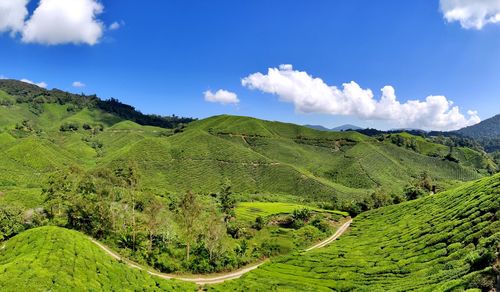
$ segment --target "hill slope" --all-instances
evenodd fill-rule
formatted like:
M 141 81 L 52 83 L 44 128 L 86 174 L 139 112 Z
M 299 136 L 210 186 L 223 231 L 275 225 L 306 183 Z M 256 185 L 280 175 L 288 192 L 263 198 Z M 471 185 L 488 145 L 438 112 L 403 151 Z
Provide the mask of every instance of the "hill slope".
M 6 242 L 0 251 L 0 286 L 3 291 L 85 291 L 92 290 L 136 291 L 140 290 L 157 291 L 195 291 L 195 286 L 190 284 L 165 280 L 150 275 L 143 271 L 131 268 L 125 264 L 116 261 L 95 245 L 85 236 L 78 232 L 56 227 L 43 227 L 24 232 Z
M 247 117 L 218 116 L 190 123 L 186 128 L 168 129 L 141 125 L 132 121 L 148 123 L 140 113 L 134 113 L 133 109 L 114 100 L 109 103 L 115 106 L 103 109 L 97 105 L 100 101 L 96 97 L 75 95 L 55 90 L 48 91 L 19 82 L 0 80 L 0 88 L 8 92 L 0 92 L 0 121 L 0 187 L 42 187 L 48 175 L 74 164 L 86 169 L 118 168 L 129 162 L 138 162 L 140 171 L 142 188 L 157 193 L 182 193 L 189 189 L 204 193 L 214 193 L 226 179 L 230 180 L 235 192 L 245 194 L 269 194 L 298 196 L 307 201 L 360 200 L 367 196 L 371 190 L 381 187 L 388 193 L 401 193 L 405 186 L 427 171 L 440 187 L 447 187 L 462 181 L 472 180 L 487 174 L 487 166 L 492 163 L 480 152 L 465 148 L 454 148 L 454 161 L 445 159 L 449 151 L 445 146 L 418 140 L 418 149 L 411 149 L 405 144 L 398 145 L 389 140 L 380 141 L 356 132 L 324 132 L 292 124 L 265 121 Z M 418 138 L 408 136 L 403 139 L 411 141 Z M 133 120 L 124 120 L 124 115 Z
M 469 288 L 491 289 L 494 285 L 495 273 L 491 267 L 496 262 L 498 274 L 499 265 L 498 250 L 500 242 L 500 174 L 473 182 L 456 189 L 399 205 L 395 205 L 364 213 L 355 219 L 349 232 L 327 248 L 308 253 L 288 256 L 258 269 L 238 280 L 212 288 L 219 291 L 276 290 L 324 291 L 335 290 L 406 291 L 411 290 L 438 291 L 463 290 Z
M 496 151 L 500 151 L 500 113 L 498 115 L 483 121 L 478 124 L 468 127 L 464 128 L 452 133 L 457 133 L 460 135 L 474 138 L 486 151 L 491 153 Z
M 492 138 L 500 136 L 500 114 L 495 115 L 495 116 L 485 120 L 475 125 L 464 128 L 455 132 L 464 136 L 475 138 Z

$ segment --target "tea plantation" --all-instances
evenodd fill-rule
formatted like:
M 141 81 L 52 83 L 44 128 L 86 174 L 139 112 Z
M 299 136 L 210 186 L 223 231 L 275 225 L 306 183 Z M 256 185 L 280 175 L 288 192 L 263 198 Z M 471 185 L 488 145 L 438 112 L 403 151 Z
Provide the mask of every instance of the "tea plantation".
M 495 274 L 493 270 L 499 268 L 498 256 L 500 241 L 500 174 L 470 183 L 456 189 L 417 200 L 364 213 L 355 219 L 349 232 L 328 247 L 307 253 L 287 256 L 263 266 L 240 279 L 210 288 L 219 291 L 328 291 L 332 290 L 383 291 L 407 291 L 411 290 L 432 291 L 457 291 L 473 288 L 488 290 L 493 288 Z
M 43 227 L 26 231 L 4 243 L 0 251 L 0 286 L 2 291 L 139 291 L 196 291 L 195 285 L 182 282 L 166 280 L 150 275 L 143 271 L 131 268 L 125 264 L 115 260 L 90 241 L 86 236 L 78 232 L 56 227 Z

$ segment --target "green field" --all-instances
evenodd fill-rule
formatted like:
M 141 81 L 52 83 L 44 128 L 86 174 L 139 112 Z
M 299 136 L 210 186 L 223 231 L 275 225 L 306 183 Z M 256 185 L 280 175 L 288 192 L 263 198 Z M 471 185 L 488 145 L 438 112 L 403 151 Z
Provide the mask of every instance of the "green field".
M 289 214 L 296 210 L 305 208 L 317 212 L 322 212 L 336 214 L 341 215 L 346 217 L 350 215 L 345 212 L 325 210 L 318 208 L 297 204 L 290 203 L 268 202 L 242 202 L 237 205 L 236 211 L 236 218 L 243 221 L 250 222 L 254 222 L 256 218 L 260 216 L 265 217 L 272 215 L 283 214 Z
M 147 291 L 196 291 L 194 285 L 177 281 L 164 280 L 128 266 L 115 260 L 95 245 L 85 236 L 78 232 L 56 227 L 43 227 L 24 232 L 4 243 L 0 253 L 0 286 L 2 291 L 136 291 L 140 290 Z
M 238 280 L 211 288 L 220 291 L 318 291 L 342 290 L 373 291 L 406 291 L 410 290 L 433 291 L 459 291 L 471 288 L 490 289 L 494 283 L 495 274 L 492 267 L 495 261 L 498 269 L 498 259 L 496 255 L 500 241 L 500 200 L 500 174 L 465 185 L 456 189 L 414 201 L 387 207 L 364 213 L 355 219 L 349 232 L 345 234 L 337 241 L 326 248 L 306 253 L 284 257 L 262 267 Z

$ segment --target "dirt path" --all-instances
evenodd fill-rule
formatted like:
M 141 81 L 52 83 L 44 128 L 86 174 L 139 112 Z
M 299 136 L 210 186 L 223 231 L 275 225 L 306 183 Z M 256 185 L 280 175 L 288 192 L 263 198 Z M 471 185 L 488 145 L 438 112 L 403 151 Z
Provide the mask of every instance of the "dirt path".
M 198 277 L 191 277 L 179 275 L 161 273 L 149 270 L 117 254 L 107 247 L 92 238 L 91 241 L 108 254 L 117 260 L 125 262 L 130 267 L 145 271 L 151 275 L 157 276 L 164 279 L 175 279 L 195 283 L 199 285 L 215 284 L 224 282 L 230 280 L 236 279 L 249 272 L 257 268 L 268 261 L 266 260 L 261 262 L 238 270 L 236 271 L 214 276 Z M 335 234 L 323 241 L 305 250 L 306 252 L 312 250 L 326 246 L 341 236 L 348 228 L 352 222 L 352 218 L 350 220 L 344 223 L 335 233 Z
M 335 233 L 335 234 L 321 242 L 305 250 L 306 252 L 312 250 L 323 247 L 329 244 L 334 241 L 342 235 L 348 228 L 352 222 L 352 219 L 350 219 L 340 227 Z

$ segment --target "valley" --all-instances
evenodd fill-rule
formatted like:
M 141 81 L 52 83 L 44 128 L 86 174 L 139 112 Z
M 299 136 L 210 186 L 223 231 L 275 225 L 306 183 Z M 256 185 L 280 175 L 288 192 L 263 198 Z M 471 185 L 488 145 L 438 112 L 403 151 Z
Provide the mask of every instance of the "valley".
M 95 96 L 76 95 L 56 90 L 46 90 L 14 80 L 0 80 L 0 239 L 3 247 L 0 251 L 0 287 L 10 290 L 16 288 L 41 290 L 172 290 L 195 291 L 199 286 L 214 291 L 283 290 L 317 291 L 342 290 L 402 291 L 414 289 L 428 291 L 494 287 L 498 270 L 499 192 L 498 160 L 480 147 L 469 147 L 457 140 L 414 135 L 404 132 L 368 136 L 354 131 L 338 132 L 317 130 L 297 125 L 240 116 L 221 115 L 199 120 L 174 116 L 168 117 L 145 115 L 116 100 L 103 101 Z

